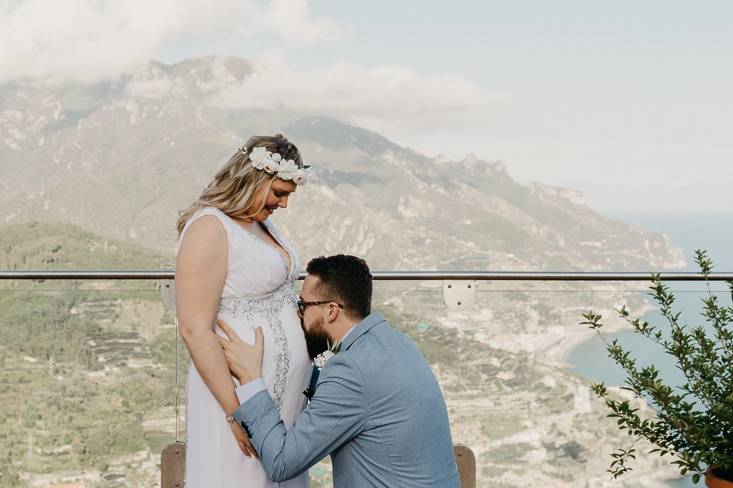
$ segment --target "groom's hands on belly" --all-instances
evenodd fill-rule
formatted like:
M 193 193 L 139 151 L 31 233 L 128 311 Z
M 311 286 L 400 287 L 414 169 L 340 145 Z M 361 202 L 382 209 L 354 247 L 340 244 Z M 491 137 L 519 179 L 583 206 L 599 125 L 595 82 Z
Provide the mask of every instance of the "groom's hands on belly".
M 262 377 L 262 365 L 264 346 L 264 338 L 262 328 L 258 327 L 255 332 L 255 345 L 250 345 L 241 340 L 234 330 L 224 320 L 218 320 L 217 324 L 225 334 L 226 338 L 216 335 L 222 348 L 231 374 L 239 380 L 240 384 L 245 384 Z

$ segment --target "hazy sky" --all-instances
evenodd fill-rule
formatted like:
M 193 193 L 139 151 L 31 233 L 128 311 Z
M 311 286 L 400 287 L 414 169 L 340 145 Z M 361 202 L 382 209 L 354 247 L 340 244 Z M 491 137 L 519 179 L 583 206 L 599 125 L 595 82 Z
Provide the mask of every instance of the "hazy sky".
M 491 160 L 501 159 L 519 182 L 536 181 L 583 190 L 591 206 L 609 213 L 636 211 L 733 211 L 733 198 L 727 196 L 733 184 L 733 3 L 725 1 L 453 1 L 396 1 L 277 0 L 265 3 L 252 0 L 56 0 L 0 1 L 0 82 L 22 77 L 69 76 L 87 80 L 111 77 L 153 58 L 170 63 L 196 55 L 229 54 L 254 60 L 261 76 L 241 88 L 248 94 L 239 103 L 267 108 L 288 105 L 307 113 L 322 113 L 349 120 L 430 155 L 441 153 L 455 158 L 470 152 Z

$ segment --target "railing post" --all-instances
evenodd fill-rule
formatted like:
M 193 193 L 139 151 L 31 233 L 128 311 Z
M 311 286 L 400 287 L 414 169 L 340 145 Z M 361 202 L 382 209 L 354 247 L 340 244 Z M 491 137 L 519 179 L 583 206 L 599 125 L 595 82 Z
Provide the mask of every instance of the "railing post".
M 451 309 L 468 309 L 472 307 L 475 301 L 476 295 L 476 281 L 469 280 L 467 281 L 443 281 L 443 299 L 446 306 Z

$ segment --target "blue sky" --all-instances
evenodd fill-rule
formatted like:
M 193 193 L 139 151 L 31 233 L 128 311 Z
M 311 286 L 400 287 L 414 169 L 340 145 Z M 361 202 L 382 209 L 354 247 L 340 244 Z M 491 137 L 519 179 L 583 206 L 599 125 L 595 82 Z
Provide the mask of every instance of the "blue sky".
M 78 46 L 76 58 L 90 57 L 86 65 L 102 66 L 88 77 L 111 76 L 151 57 L 168 63 L 203 54 L 228 54 L 254 60 L 266 75 L 248 93 L 310 113 L 320 111 L 363 126 L 427 154 L 445 154 L 455 158 L 471 152 L 490 160 L 501 159 L 520 182 L 538 181 L 585 191 L 589 204 L 603 212 L 656 211 L 731 211 L 731 199 L 725 195 L 733 183 L 733 69 L 729 60 L 733 45 L 733 4 L 728 2 L 632 1 L 599 2 L 563 1 L 350 2 L 329 0 L 276 0 L 272 2 L 221 0 L 217 2 L 160 0 L 153 8 L 149 2 L 130 0 L 122 11 L 111 2 L 86 0 L 60 0 L 56 12 L 47 13 L 40 0 L 0 2 L 0 33 L 0 45 L 18 45 L 20 36 L 44 36 L 56 42 L 34 47 L 33 55 L 54 54 L 49 68 L 23 67 L 22 61 L 2 62 L 10 51 L 0 48 L 0 68 L 7 68 L 5 77 L 60 75 L 85 71 L 64 66 L 64 56 L 52 51 L 59 42 Z M 48 23 L 63 24 L 66 19 L 70 28 L 49 32 Z M 87 47 L 91 38 L 104 56 Z M 104 25 L 85 31 L 78 25 Z M 277 81 L 279 72 L 289 81 Z

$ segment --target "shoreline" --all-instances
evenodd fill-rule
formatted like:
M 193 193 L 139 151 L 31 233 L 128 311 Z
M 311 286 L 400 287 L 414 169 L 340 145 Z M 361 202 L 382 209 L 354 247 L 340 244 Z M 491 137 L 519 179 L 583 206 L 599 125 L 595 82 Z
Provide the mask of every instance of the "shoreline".
M 576 366 L 568 363 L 567 359 L 571 352 L 583 343 L 592 338 L 597 337 L 598 332 L 577 324 L 578 330 L 573 332 L 569 326 L 557 326 L 562 332 L 539 334 L 537 350 L 542 352 L 541 358 L 548 364 L 570 370 Z M 625 331 L 633 331 L 633 327 L 622 319 L 618 318 L 613 311 L 601 310 L 603 317 L 611 317 L 611 313 L 614 317 L 606 322 L 600 330 L 601 335 L 607 337 Z M 656 309 L 646 301 L 637 316 L 642 318 Z

